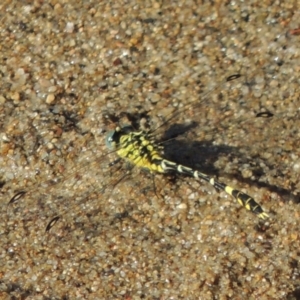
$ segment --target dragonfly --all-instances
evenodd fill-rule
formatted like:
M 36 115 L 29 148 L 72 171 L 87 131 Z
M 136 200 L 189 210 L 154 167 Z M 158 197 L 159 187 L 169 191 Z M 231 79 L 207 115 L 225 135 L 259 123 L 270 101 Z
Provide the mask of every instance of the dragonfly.
M 45 212 L 42 218 L 50 218 L 45 228 L 47 232 L 60 220 L 68 215 L 76 215 L 75 211 L 80 207 L 79 214 L 85 211 L 89 205 L 88 197 L 93 194 L 95 199 L 100 198 L 106 200 L 113 198 L 119 185 L 130 183 L 135 193 L 139 194 L 134 182 L 137 178 L 136 169 L 146 170 L 153 177 L 152 184 L 155 190 L 155 178 L 159 175 L 177 174 L 179 176 L 194 178 L 201 186 L 207 184 L 212 186 L 218 191 L 223 192 L 234 199 L 237 203 L 263 220 L 268 219 L 269 215 L 263 207 L 262 199 L 256 199 L 244 187 L 236 188 L 234 183 L 217 180 L 218 175 L 212 171 L 204 172 L 201 158 L 197 159 L 201 163 L 192 166 L 185 164 L 180 156 L 174 159 L 168 157 L 167 152 L 176 152 L 176 145 L 172 148 L 172 144 L 178 137 L 161 138 L 179 120 L 183 120 L 190 114 L 194 114 L 193 119 L 200 124 L 205 118 L 205 113 L 209 114 L 212 110 L 220 114 L 220 119 L 230 119 L 230 113 L 220 112 L 228 107 L 222 107 L 222 97 L 226 98 L 226 93 L 232 92 L 232 98 L 236 97 L 236 102 L 243 102 L 243 93 L 247 93 L 253 84 L 253 77 L 260 85 L 259 73 L 256 68 L 251 74 L 236 73 L 226 76 L 198 97 L 184 103 L 169 103 L 172 107 L 172 112 L 162 116 L 159 109 L 144 112 L 135 117 L 134 113 L 129 113 L 122 111 L 118 114 L 103 113 L 103 118 L 110 123 L 118 123 L 113 130 L 102 131 L 102 138 L 106 141 L 99 146 L 100 151 L 95 147 L 91 149 L 83 143 L 82 150 L 88 153 L 83 159 L 71 167 L 67 168 L 62 167 L 60 172 L 55 179 L 43 182 L 27 189 L 20 188 L 8 201 L 8 211 L 13 205 L 18 212 L 18 204 L 36 203 L 35 209 L 29 209 L 25 212 L 29 220 L 34 219 L 33 215 L 39 215 Z M 232 118 L 232 124 L 229 129 L 247 126 L 253 122 L 257 123 L 257 119 L 265 119 L 273 116 L 272 112 L 264 110 L 250 113 L 248 119 L 243 116 L 236 119 Z M 214 136 L 215 128 L 209 128 L 191 123 L 186 127 L 195 127 L 196 136 L 211 131 L 211 143 L 215 143 Z M 155 129 L 138 129 L 139 119 L 150 119 L 150 115 L 155 117 L 156 126 L 147 126 Z M 97 213 L 100 208 L 95 201 L 86 215 Z M 222 209 L 222 201 L 214 199 Z M 233 95 L 239 88 L 242 94 Z M 127 118 L 126 122 L 121 122 L 124 114 Z M 71 161 L 74 154 L 75 150 L 69 156 Z M 183 146 L 182 157 L 186 154 Z M 212 201 L 216 195 L 211 195 Z M 225 135 L 228 128 L 224 128 Z M 120 198 L 126 197 L 124 193 Z M 75 189 L 79 191 L 74 194 Z M 247 173 L 247 169 L 243 171 Z
M 71 190 L 80 185 L 84 186 L 83 190 L 89 193 L 95 192 L 98 197 L 108 198 L 114 194 L 115 187 L 121 182 L 133 174 L 133 169 L 142 169 L 147 171 L 154 176 L 153 184 L 155 187 L 155 174 L 176 174 L 180 176 L 189 177 L 209 184 L 219 191 L 223 191 L 228 195 L 235 199 L 237 203 L 263 220 L 268 219 L 269 216 L 257 199 L 255 199 L 249 194 L 238 189 L 229 184 L 219 181 L 214 174 L 209 175 L 201 171 L 200 168 L 193 168 L 173 160 L 167 158 L 164 154 L 164 145 L 173 138 L 162 141 L 157 139 L 161 132 L 165 132 L 165 127 L 174 124 L 177 118 L 183 115 L 188 111 L 193 110 L 200 110 L 203 105 L 209 101 L 209 97 L 217 91 L 220 91 L 232 82 L 238 81 L 244 77 L 240 74 L 234 74 L 225 78 L 217 87 L 210 90 L 203 95 L 200 101 L 194 101 L 179 108 L 163 119 L 163 123 L 153 130 L 135 130 L 136 124 L 120 124 L 108 132 L 105 137 L 106 153 L 94 158 L 90 161 L 86 162 L 76 170 L 71 169 L 71 171 L 55 182 L 48 182 L 39 187 L 27 190 L 22 189 L 14 194 L 8 203 L 8 208 L 13 205 L 16 206 L 19 202 L 29 198 L 42 197 L 37 201 L 42 205 L 38 210 L 39 212 L 51 207 L 58 200 L 60 208 L 55 208 L 54 216 L 50 220 L 45 227 L 46 233 L 60 220 L 69 213 L 74 215 L 76 205 L 85 207 L 89 205 L 87 199 L 87 194 L 78 195 L 72 195 Z M 86 171 L 95 168 L 106 177 L 99 185 L 99 181 L 96 177 L 88 184 L 90 188 L 87 187 L 86 182 L 82 179 L 88 172 Z M 268 112 L 260 112 L 255 116 L 260 117 L 269 117 L 273 115 Z M 56 192 L 61 189 L 66 190 L 68 196 L 61 196 Z M 79 203 L 70 204 L 74 198 L 80 198 Z M 109 162 L 108 156 L 115 156 L 113 161 Z M 127 166 L 119 166 L 122 160 Z M 243 119 L 242 122 L 248 122 L 249 120 Z M 131 116 L 131 122 L 135 122 Z M 94 210 L 99 211 L 99 207 Z

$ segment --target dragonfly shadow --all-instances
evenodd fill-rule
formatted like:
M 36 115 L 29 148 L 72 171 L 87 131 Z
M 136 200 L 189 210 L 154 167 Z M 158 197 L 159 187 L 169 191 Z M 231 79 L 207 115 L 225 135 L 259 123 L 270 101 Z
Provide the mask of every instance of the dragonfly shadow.
M 163 145 L 164 151 L 163 157 L 167 159 L 191 168 L 195 168 L 199 171 L 206 173 L 212 176 L 218 176 L 218 169 L 213 166 L 214 162 L 219 158 L 221 154 L 230 153 L 236 151 L 231 147 L 225 145 L 219 146 L 213 145 L 212 141 L 205 140 L 201 141 L 192 141 L 187 139 L 186 137 L 191 130 L 198 127 L 198 123 L 194 122 L 188 125 L 184 124 L 175 124 L 170 127 L 163 135 L 161 144 Z
M 255 185 L 260 188 L 264 188 L 279 195 L 283 202 L 292 201 L 295 203 L 300 203 L 300 200 L 298 196 L 293 194 L 291 190 L 260 180 L 267 175 L 266 170 L 261 167 L 261 165 L 266 166 L 268 170 L 272 170 L 275 168 L 260 155 L 255 155 L 255 157 L 251 157 L 242 153 L 239 148 L 226 145 L 214 145 L 213 140 L 191 141 L 185 138 L 179 138 L 182 136 L 186 136 L 190 130 L 199 126 L 195 123 L 188 125 L 175 124 L 163 135 L 164 158 L 207 174 L 215 178 L 221 175 L 228 178 L 227 184 L 230 184 L 230 179 L 236 179 L 239 181 L 248 185 Z M 217 161 L 221 159 L 222 157 L 227 161 L 232 162 L 237 167 L 228 174 L 223 170 L 215 167 Z M 243 177 L 238 167 L 242 165 L 248 165 L 252 174 L 250 179 Z

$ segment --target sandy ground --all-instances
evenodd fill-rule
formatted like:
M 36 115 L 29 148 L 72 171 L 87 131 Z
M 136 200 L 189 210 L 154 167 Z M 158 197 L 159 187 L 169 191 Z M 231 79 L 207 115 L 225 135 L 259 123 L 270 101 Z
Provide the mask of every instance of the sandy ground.
M 300 39 L 299 8 L 296 1 L 223 1 L 157 1 L 6 1 L 0 3 L 0 77 L 0 123 L 1 216 L 0 227 L 0 299 L 300 299 L 299 245 L 300 209 L 299 204 L 300 182 L 299 117 Z M 158 128 L 153 134 L 157 140 L 173 139 L 164 143 L 166 157 L 196 168 L 253 196 L 269 214 L 270 218 L 263 222 L 240 206 L 223 192 L 218 192 L 206 183 L 173 175 L 156 175 L 154 179 L 146 172 L 115 161 L 117 156 L 105 147 L 106 133 L 118 124 L 124 125 L 130 121 L 136 126 Z M 240 78 L 224 84 L 224 79 L 233 74 L 242 74 Z M 176 117 L 159 128 L 164 120 L 174 113 Z M 18 191 L 26 191 L 26 195 L 12 198 Z

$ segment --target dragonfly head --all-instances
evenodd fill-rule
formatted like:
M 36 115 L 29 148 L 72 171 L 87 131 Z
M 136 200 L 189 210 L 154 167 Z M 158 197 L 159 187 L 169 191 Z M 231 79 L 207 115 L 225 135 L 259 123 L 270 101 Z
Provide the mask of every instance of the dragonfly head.
M 105 142 L 107 147 L 111 150 L 114 150 L 119 147 L 118 146 L 120 141 L 121 136 L 126 135 L 133 131 L 133 127 L 130 125 L 125 125 L 121 127 L 116 127 L 116 129 L 108 132 Z

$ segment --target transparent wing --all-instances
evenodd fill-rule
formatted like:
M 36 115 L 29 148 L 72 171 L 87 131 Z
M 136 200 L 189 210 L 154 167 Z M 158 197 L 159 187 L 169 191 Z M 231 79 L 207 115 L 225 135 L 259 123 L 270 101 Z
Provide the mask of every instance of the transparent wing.
M 242 187 L 244 182 L 246 187 L 250 185 L 267 189 L 282 199 L 290 199 L 298 204 L 299 183 L 298 176 L 291 183 L 284 178 L 289 168 L 284 162 L 284 157 L 289 155 L 290 150 L 298 147 L 296 142 L 292 127 L 299 122 L 299 110 L 297 106 L 297 78 L 290 78 L 289 72 L 281 74 L 276 73 L 281 66 L 275 53 L 273 62 L 261 66 L 257 68 L 241 70 L 239 78 L 227 77 L 206 93 L 196 99 L 194 95 L 174 113 L 170 117 L 167 113 L 166 119 L 171 121 L 163 139 L 167 156 L 174 161 L 196 167 L 212 175 L 227 176 L 226 182 L 239 180 Z M 283 150 L 280 145 L 289 137 L 289 150 Z M 293 68 L 293 61 L 286 61 L 284 69 Z M 285 88 L 285 82 L 291 83 L 294 88 L 290 89 Z M 183 137 L 176 136 L 176 130 L 183 131 Z M 271 87 L 282 87 L 279 91 Z
M 111 176 L 111 172 L 115 172 L 116 179 L 120 171 L 114 167 L 110 167 L 109 155 L 102 155 L 100 159 L 94 159 L 94 151 L 90 149 L 85 152 L 81 152 L 80 157 L 68 157 L 63 163 L 59 160 L 55 163 L 58 170 L 57 164 L 61 164 L 62 169 L 52 175 L 54 180 L 45 181 L 41 183 L 35 182 L 32 186 L 21 188 L 21 194 L 17 194 L 10 199 L 7 209 L 9 218 L 13 217 L 16 219 L 20 219 L 39 223 L 41 227 L 45 227 L 48 221 L 58 216 L 63 217 L 72 216 L 74 223 L 88 214 L 93 209 L 96 211 L 93 201 L 87 201 L 93 191 L 97 190 L 100 198 L 101 194 L 105 195 L 113 190 L 114 182 Z

